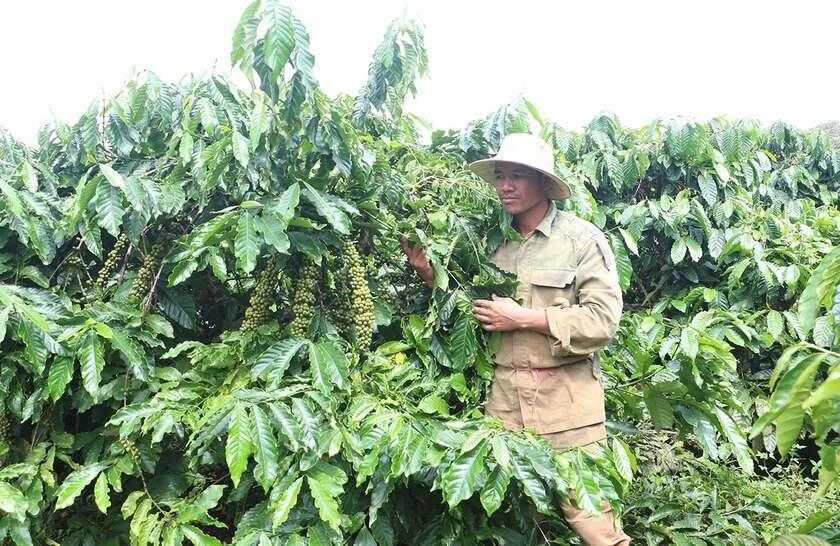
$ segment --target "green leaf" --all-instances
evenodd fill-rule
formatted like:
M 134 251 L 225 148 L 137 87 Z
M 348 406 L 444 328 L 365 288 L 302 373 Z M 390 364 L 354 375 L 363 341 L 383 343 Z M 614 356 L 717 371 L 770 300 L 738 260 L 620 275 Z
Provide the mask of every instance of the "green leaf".
M 680 350 L 693 361 L 694 361 L 697 356 L 699 350 L 698 331 L 693 328 L 695 327 L 687 326 L 682 329 L 680 341 Z
M 180 525 L 179 528 L 186 538 L 191 541 L 194 546 L 223 546 L 222 542 L 217 539 L 206 534 L 196 527 L 190 524 Z
M 189 293 L 179 288 L 167 288 L 162 286 L 158 286 L 158 296 L 160 306 L 166 316 L 177 323 L 184 328 L 191 330 L 195 328 L 195 324 L 196 308 L 195 301 Z
M 87 485 L 91 483 L 101 472 L 108 468 L 108 464 L 100 463 L 95 464 L 85 467 L 71 473 L 59 487 L 55 493 L 56 501 L 55 509 L 58 510 L 71 506 L 77 497 Z
M 813 328 L 823 302 L 831 296 L 834 287 L 840 280 L 840 245 L 828 254 L 814 271 L 808 281 L 799 301 L 798 316 L 804 333 L 808 334 Z
M 670 256 L 672 261 L 675 265 L 679 264 L 685 256 L 687 250 L 686 239 L 685 237 L 681 237 L 675 241 L 672 247 L 670 252 Z
M 815 344 L 822 347 L 830 348 L 835 337 L 834 330 L 834 326 L 827 315 L 821 315 L 815 320 L 812 334 L 812 338 Z
M 633 269 L 632 262 L 628 254 L 625 246 L 621 241 L 614 233 L 610 232 L 607 236 L 613 251 L 619 276 L 619 284 L 622 290 L 626 290 L 630 285 L 633 273 Z
M 23 219 L 26 215 L 24 208 L 24 203 L 18 191 L 7 183 L 4 178 L 0 178 L 0 191 L 4 194 L 6 199 L 2 200 L 2 201 L 11 211 L 16 217 Z
M 133 210 L 145 215 L 152 215 L 147 204 L 148 200 L 148 196 L 139 179 L 133 176 L 130 176 L 125 179 L 125 195 Z
M 292 509 L 296 506 L 299 493 L 303 483 L 303 477 L 298 477 L 297 473 L 293 473 L 285 476 L 274 490 L 280 492 L 279 498 L 272 501 L 272 528 L 276 529 L 286 521 Z
M 167 280 L 168 286 L 173 287 L 189 279 L 195 271 L 206 266 L 207 260 L 205 254 L 178 262 L 174 267 Z
M 823 510 L 810 515 L 795 531 L 795 533 L 802 533 L 800 534 L 808 533 L 836 516 L 835 512 Z
M 87 175 L 83 175 L 80 179 L 75 188 L 76 193 L 72 203 L 68 217 L 68 222 L 72 225 L 76 225 L 81 220 L 83 215 L 89 204 L 94 198 L 96 191 L 96 187 L 103 178 L 100 174 L 89 180 L 88 181 Z
M 27 521 L 22 521 L 10 520 L 8 528 L 10 537 L 16 546 L 36 546 L 31 537 L 29 522 Z
M 722 182 L 727 183 L 730 179 L 730 174 L 726 166 L 722 163 L 715 163 L 714 168 Z
M 800 348 L 796 346 L 785 351 L 777 363 L 769 382 L 773 391 L 769 403 L 769 409 L 753 424 L 752 435 L 760 434 L 765 426 L 773 420 L 776 424 L 777 448 L 784 457 L 798 437 L 804 418 L 803 403 L 811 393 L 814 377 L 820 365 L 827 358 L 827 353 L 807 354 L 803 356 L 796 355 Z M 780 374 L 781 378 L 776 384 L 776 379 Z M 793 365 L 787 368 L 792 359 Z
M 20 165 L 22 178 L 23 178 L 24 186 L 31 192 L 36 192 L 38 189 L 38 174 L 35 168 L 27 161 L 23 161 Z
M 778 340 L 784 329 L 784 320 L 782 315 L 778 311 L 770 310 L 767 315 L 766 320 L 766 324 L 768 331 L 773 337 L 774 340 Z
M 471 497 L 476 488 L 477 481 L 482 474 L 486 473 L 485 462 L 489 444 L 488 439 L 482 439 L 478 444 L 470 450 L 459 454 L 441 473 L 443 495 L 450 508 Z
M 134 367 L 135 371 L 145 368 L 145 360 L 144 351 L 141 345 L 136 341 L 130 337 L 127 331 L 120 328 L 112 328 L 113 337 L 111 341 L 112 346 L 126 359 L 124 360 Z
M 367 527 L 362 527 L 359 531 L 355 538 L 353 542 L 353 546 L 378 546 L 377 542 L 370 531 Z M 393 543 L 393 539 L 392 541 L 388 543 Z M 378 518 L 376 521 L 380 521 Z
M 702 256 L 702 249 L 700 245 L 697 241 L 689 237 L 684 238 L 689 253 L 691 257 L 693 262 L 698 262 Z
M 119 236 L 122 223 L 125 212 L 123 205 L 123 197 L 121 191 L 116 187 L 110 184 L 98 184 L 96 194 L 96 215 L 98 225 L 115 237 Z
M 295 42 L 294 63 L 296 71 L 295 76 L 300 76 L 307 90 L 312 92 L 317 85 L 317 81 L 314 75 L 314 69 L 315 57 L 310 48 L 310 39 L 305 27 L 298 19 L 294 19 L 295 35 Z M 299 112 L 294 112 L 296 116 L 300 117 Z
M 338 510 L 338 503 L 336 499 L 343 493 L 343 489 L 338 481 L 337 482 L 333 476 L 321 471 L 317 465 L 307 473 L 306 481 L 312 495 L 315 504 L 318 509 L 321 519 L 327 523 L 337 532 L 341 532 L 341 516 Z
M 181 164 L 185 166 L 190 164 L 192 160 L 194 147 L 194 139 L 191 133 L 187 132 L 184 132 L 179 143 L 179 151 L 181 158 Z
M 491 516 L 495 511 L 499 509 L 503 501 L 512 475 L 512 471 L 511 467 L 497 464 L 490 473 L 480 493 L 480 501 L 487 515 Z
M 247 170 L 250 159 L 250 140 L 237 131 L 234 131 L 232 141 L 234 158 L 240 163 L 240 165 Z
M 220 235 L 237 221 L 237 211 L 228 211 L 207 222 L 197 226 L 190 235 L 185 244 L 194 250 L 210 245 L 218 244 L 223 239 Z
M 448 340 L 446 353 L 450 360 L 453 368 L 457 371 L 461 371 L 465 369 L 468 363 L 472 361 L 477 349 L 478 344 L 475 332 L 475 319 L 470 315 L 462 313 L 458 315 Z
M 277 381 L 282 378 L 283 374 L 290 364 L 292 360 L 302 347 L 310 342 L 306 340 L 296 339 L 286 339 L 274 344 L 261 354 L 256 360 L 251 370 L 251 375 L 253 379 L 266 376 L 271 377 L 273 381 Z
M 535 471 L 532 461 L 520 451 L 518 444 L 514 444 L 514 448 L 510 452 L 511 457 L 510 461 L 513 474 L 521 484 L 524 492 L 533 502 L 537 510 L 542 513 L 548 513 L 552 510 L 553 500 L 553 496 L 546 490 L 546 486 L 540 478 L 539 474 Z
M 213 136 L 216 132 L 219 126 L 219 120 L 214 106 L 207 97 L 201 97 L 198 101 L 200 119 L 206 134 Z
M 249 433 L 251 428 L 248 415 L 242 403 L 237 402 L 231 412 L 228 427 L 228 436 L 225 449 L 225 456 L 234 487 L 238 486 L 241 476 L 247 468 L 249 458 L 252 452 L 253 444 Z
M 131 516 L 131 522 L 129 526 L 130 534 L 135 537 L 139 544 L 147 544 L 153 542 L 151 536 L 154 530 L 158 525 L 160 516 L 157 510 L 153 510 L 152 499 L 146 498 L 141 501 L 139 505 Z
M 289 186 L 277 200 L 272 209 L 281 219 L 287 222 L 295 216 L 300 197 L 300 189 L 299 184 L 295 182 Z
M 0 481 L 0 511 L 5 512 L 12 515 L 12 517 L 21 522 L 25 521 L 28 503 L 24 495 L 17 489 L 5 481 Z
M 134 403 L 120 408 L 111 418 L 108 422 L 109 425 L 120 425 L 119 433 L 121 437 L 129 436 L 137 430 L 142 419 L 160 412 L 159 408 L 143 403 Z
M 332 158 L 340 172 L 344 176 L 349 178 L 351 176 L 352 162 L 350 147 L 351 140 L 345 128 L 345 121 L 337 110 L 334 110 L 330 117 L 330 121 L 325 124 L 329 136 L 328 141 L 332 150 Z
M 31 280 L 42 288 L 48 289 L 50 285 L 50 281 L 39 269 L 34 266 L 25 266 L 20 268 L 18 274 L 22 277 Z M 33 237 L 33 243 L 35 242 Z
M 600 514 L 601 509 L 597 502 L 600 497 L 601 491 L 591 467 L 583 461 L 583 452 L 577 451 L 573 460 L 573 471 L 575 478 L 573 482 L 576 504 L 581 508 L 591 514 L 596 515 Z
M 251 422 L 252 426 L 251 435 L 254 440 L 254 457 L 256 464 L 254 475 L 258 482 L 267 493 L 278 474 L 278 446 L 268 416 L 260 406 L 254 405 L 251 409 Z
M 619 231 L 624 242 L 628 250 L 638 257 L 639 251 L 637 243 L 635 239 L 632 234 L 625 230 L 619 227 Z
M 698 178 L 698 183 L 703 198 L 710 207 L 716 204 L 718 199 L 718 189 L 713 177 L 703 172 Z
M 217 507 L 226 487 L 226 485 L 216 484 L 210 486 L 205 489 L 183 509 L 179 515 L 179 520 L 183 522 L 200 521 L 206 522 L 208 518 L 208 511 Z
M 270 68 L 275 79 L 279 76 L 290 57 L 295 44 L 293 16 L 290 9 L 275 0 L 267 0 L 263 18 L 266 28 L 264 40 L 264 56 L 265 64 Z
M 290 409 L 285 404 L 279 403 L 271 403 L 270 407 L 272 414 L 277 421 L 283 434 L 281 435 L 280 440 L 288 443 L 293 451 L 298 451 L 304 443 L 303 434 L 300 424 Z
M 253 110 L 252 108 L 249 126 L 249 147 L 252 152 L 258 148 L 261 137 L 264 135 L 269 127 L 269 120 L 268 109 L 265 103 L 266 94 L 262 93 L 255 93 Z
M 775 538 L 768 546 L 829 546 L 831 543 L 818 537 L 804 534 L 790 534 Z
M 121 190 L 124 190 L 126 186 L 125 182 L 121 174 L 120 174 L 110 166 L 106 164 L 100 164 L 99 167 L 101 172 L 112 186 Z
M 86 332 L 80 341 L 79 348 L 79 353 L 80 367 L 83 385 L 86 391 L 96 398 L 99 388 L 99 384 L 101 380 L 101 373 L 104 367 L 104 358 L 102 344 L 95 330 L 90 329 Z
M 311 449 L 315 449 L 316 445 L 315 439 L 321 432 L 325 426 L 322 415 L 320 412 L 316 415 L 309 403 L 304 398 L 294 397 L 291 402 L 295 419 L 299 425 L 300 434 L 299 439 L 302 443 Z
M 258 232 L 262 234 L 266 243 L 274 247 L 280 254 L 287 254 L 290 247 L 290 240 L 286 233 L 287 227 L 286 223 L 271 214 L 263 214 L 255 220 L 254 225 Z
M 311 369 L 315 387 L 328 396 L 334 387 L 343 390 L 349 387 L 348 370 L 348 361 L 346 355 L 337 347 L 329 342 L 322 342 L 315 344 L 310 344 L 309 353 Z
M 260 242 L 254 226 L 254 218 L 249 212 L 244 212 L 240 217 L 237 228 L 235 240 L 234 252 L 246 274 L 254 270 L 257 264 L 257 260 L 260 250 Z
M 622 479 L 629 483 L 633 480 L 633 474 L 635 466 L 635 458 L 629 446 L 618 437 L 613 437 L 611 443 L 611 450 L 613 455 L 612 459 L 614 463 L 615 467 Z
M 350 226 L 350 220 L 347 214 L 336 205 L 335 200 L 338 199 L 321 192 L 320 192 L 304 181 L 305 188 L 300 194 L 314 205 L 319 215 L 323 217 L 338 232 L 343 235 L 349 234 Z
M 30 363 L 34 366 L 37 375 L 41 374 L 45 368 L 47 359 L 49 355 L 44 335 L 39 331 L 35 329 L 31 322 L 25 321 L 21 321 L 19 326 L 18 333 L 25 346 L 25 356 Z
M 418 405 L 418 409 L 423 412 L 430 414 L 449 415 L 449 407 L 445 400 L 438 396 L 434 395 L 428 395 L 422 399 Z
M 663 393 L 653 385 L 647 384 L 644 387 L 644 399 L 653 424 L 657 430 L 670 429 L 673 425 L 674 419 L 673 410 L 670 403 Z
M 74 359 L 70 357 L 55 356 L 50 367 L 47 384 L 50 395 L 53 402 L 57 401 L 65 392 L 67 386 L 72 379 L 74 370 Z
M 723 433 L 732 445 L 734 453 L 742 469 L 748 473 L 752 473 L 753 469 L 753 461 L 751 455 L 751 451 L 747 445 L 744 433 L 738 426 L 731 417 L 718 406 L 714 406 L 712 409 L 720 424 Z
M 834 369 L 803 403 L 803 407 L 807 409 L 813 408 L 817 405 L 826 400 L 836 397 L 840 392 L 840 371 Z M 835 361 L 835 367 L 837 361 Z
M 708 244 L 708 248 L 709 254 L 713 259 L 717 260 L 723 251 L 727 241 L 724 231 L 714 228 L 709 235 Z
M 100 473 L 94 486 L 94 498 L 96 506 L 103 514 L 107 514 L 108 508 L 110 507 L 111 503 L 109 495 L 109 489 L 106 474 L 104 473 Z
M 259 20 L 255 16 L 258 9 L 262 3 L 262 0 L 256 0 L 245 8 L 236 27 L 232 40 L 231 59 L 231 66 L 236 66 L 239 61 L 242 61 L 241 66 L 242 69 L 250 79 L 252 77 L 250 73 L 254 55 L 253 48 L 253 42 Z
M 7 332 L 8 322 L 10 316 L 13 309 L 8 303 L 4 302 L 7 306 L 0 310 L 0 343 L 4 340 Z

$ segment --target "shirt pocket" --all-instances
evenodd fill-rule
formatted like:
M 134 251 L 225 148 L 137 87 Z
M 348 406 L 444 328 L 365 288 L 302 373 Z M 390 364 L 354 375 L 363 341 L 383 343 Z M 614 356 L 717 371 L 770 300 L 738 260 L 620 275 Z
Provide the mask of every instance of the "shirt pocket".
M 577 302 L 575 291 L 576 270 L 565 268 L 535 268 L 532 272 L 531 284 L 532 298 L 532 308 L 541 309 L 557 306 L 562 307 L 569 307 Z

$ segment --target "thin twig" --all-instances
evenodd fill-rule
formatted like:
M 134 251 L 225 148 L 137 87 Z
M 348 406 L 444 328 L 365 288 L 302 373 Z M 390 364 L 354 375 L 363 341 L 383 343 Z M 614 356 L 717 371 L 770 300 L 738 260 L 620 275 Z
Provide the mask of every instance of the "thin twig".
M 143 315 L 147 315 L 149 311 L 152 304 L 154 291 L 158 281 L 163 268 L 163 264 L 161 264 L 158 269 L 156 274 L 150 286 L 144 306 Z

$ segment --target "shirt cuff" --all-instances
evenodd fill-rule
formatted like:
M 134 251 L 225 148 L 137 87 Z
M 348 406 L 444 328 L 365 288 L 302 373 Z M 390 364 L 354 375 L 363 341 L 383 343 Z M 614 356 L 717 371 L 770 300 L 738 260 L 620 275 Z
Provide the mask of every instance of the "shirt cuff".
M 566 306 L 549 307 L 545 310 L 547 317 L 550 332 L 553 339 L 551 342 L 551 353 L 553 357 L 563 357 L 568 355 L 570 350 L 570 327 L 568 321 L 563 319 L 563 310 Z

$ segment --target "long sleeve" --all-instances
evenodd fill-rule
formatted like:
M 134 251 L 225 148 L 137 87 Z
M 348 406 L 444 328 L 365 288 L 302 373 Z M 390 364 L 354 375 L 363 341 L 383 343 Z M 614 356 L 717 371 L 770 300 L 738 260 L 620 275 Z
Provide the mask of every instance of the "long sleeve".
M 570 360 L 577 360 L 582 356 L 596 352 L 608 344 L 616 332 L 623 304 L 617 274 L 614 257 L 603 234 L 598 231 L 580 247 L 574 281 L 576 301 L 570 301 L 566 298 L 558 296 L 546 310 L 552 339 L 551 352 L 555 358 L 574 357 Z

